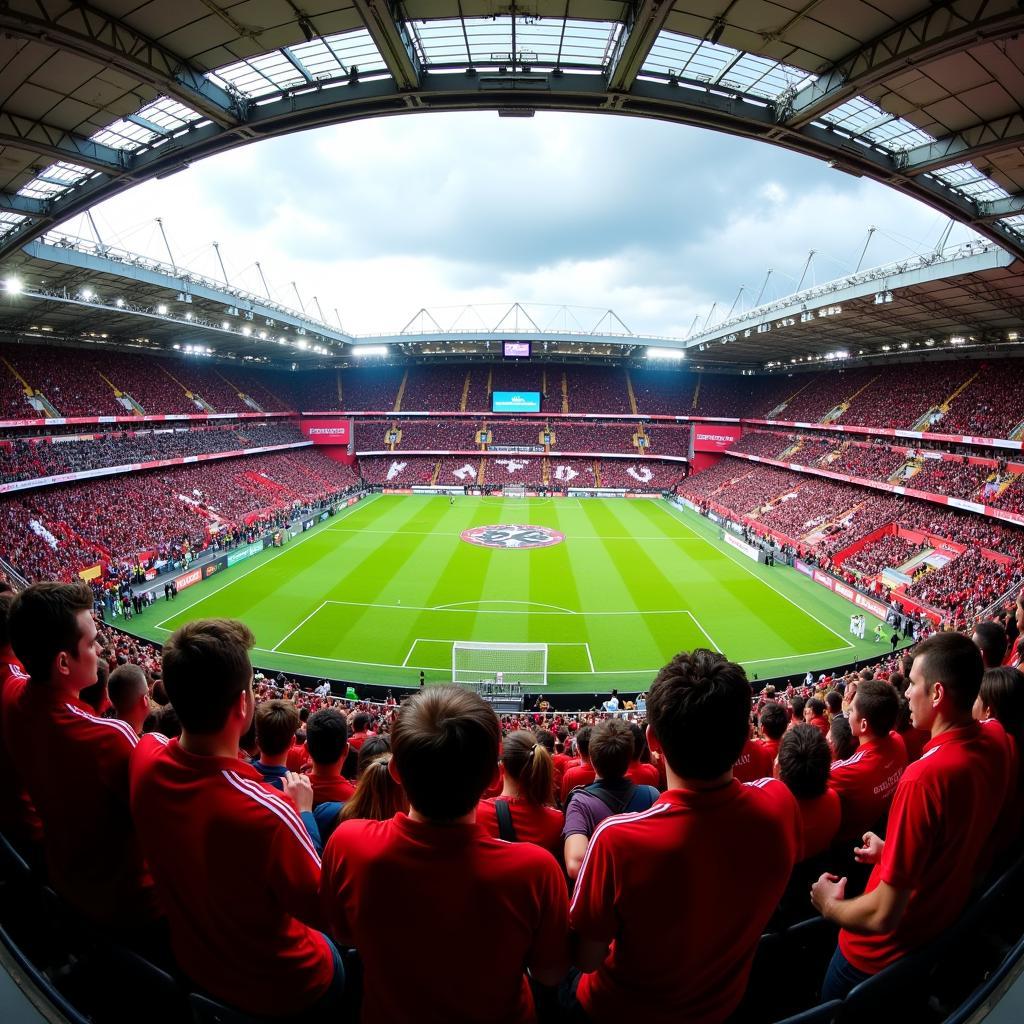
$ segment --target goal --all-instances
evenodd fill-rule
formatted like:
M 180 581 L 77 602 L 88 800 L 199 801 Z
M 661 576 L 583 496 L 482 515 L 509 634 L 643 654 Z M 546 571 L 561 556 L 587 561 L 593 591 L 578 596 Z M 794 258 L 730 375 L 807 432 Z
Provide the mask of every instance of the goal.
M 454 641 L 452 649 L 452 681 L 458 684 L 471 685 L 488 684 L 526 687 L 547 686 L 548 645 L 533 643 L 485 643 Z
M 504 497 L 526 498 L 526 486 L 523 484 L 504 484 L 502 492 Z

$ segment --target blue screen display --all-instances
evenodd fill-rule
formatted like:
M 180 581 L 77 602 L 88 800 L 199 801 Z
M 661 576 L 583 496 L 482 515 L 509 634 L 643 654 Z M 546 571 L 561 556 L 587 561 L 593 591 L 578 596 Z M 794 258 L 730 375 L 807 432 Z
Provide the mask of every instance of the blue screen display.
M 525 391 L 492 391 L 492 413 L 535 413 L 540 412 L 541 398 L 541 392 Z

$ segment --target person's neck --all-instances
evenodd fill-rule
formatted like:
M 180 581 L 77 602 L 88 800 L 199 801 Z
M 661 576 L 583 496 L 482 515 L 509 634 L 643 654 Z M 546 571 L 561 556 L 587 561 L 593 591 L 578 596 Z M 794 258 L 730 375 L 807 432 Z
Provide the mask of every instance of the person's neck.
M 685 778 L 676 774 L 666 761 L 666 774 L 669 789 L 684 789 L 694 791 L 710 791 L 722 788 L 732 782 L 734 777 L 732 767 L 714 779 L 705 780 L 689 778 Z
M 471 825 L 476 823 L 476 806 L 467 814 L 459 818 L 448 820 L 439 820 L 429 818 L 417 811 L 414 807 L 410 806 L 408 814 L 409 819 L 416 822 L 429 824 L 437 826 Z
M 508 775 L 504 775 L 503 787 L 500 797 L 514 800 L 519 798 L 520 794 L 520 789 L 518 783 Z
M 124 715 L 117 713 L 117 717 L 121 720 L 127 722 L 137 735 L 141 735 L 145 719 L 145 716 L 128 714 Z
M 931 731 L 931 738 L 933 739 L 951 730 L 964 727 L 974 722 L 972 713 L 969 711 L 963 714 L 959 714 L 952 716 L 938 715 L 933 723 Z
M 188 753 L 193 755 L 205 757 L 219 757 L 231 759 L 236 759 L 238 755 L 240 732 L 233 730 L 225 730 L 218 733 L 206 735 L 193 734 L 183 730 L 179 740 L 180 747 Z
M 278 755 L 268 755 L 261 751 L 259 759 L 262 765 L 269 767 L 286 767 L 287 759 L 287 750 Z
M 342 761 L 340 760 L 330 764 L 319 764 L 313 761 L 313 765 L 310 775 L 319 778 L 327 778 L 332 779 L 340 776 Z

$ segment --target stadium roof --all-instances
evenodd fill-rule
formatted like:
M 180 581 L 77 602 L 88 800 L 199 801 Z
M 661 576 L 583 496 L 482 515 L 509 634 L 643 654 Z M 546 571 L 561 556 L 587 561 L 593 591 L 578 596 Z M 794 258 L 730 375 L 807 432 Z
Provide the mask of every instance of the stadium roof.
M 877 179 L 970 225 L 1017 256 L 1024 256 L 1024 37 L 1024 13 L 1018 0 L 887 0 L 884 8 L 858 0 L 548 0 L 350 0 L 242 0 L 199 0 L 73 3 L 62 0 L 9 0 L 0 11 L 0 259 L 54 224 L 142 180 L 175 173 L 199 158 L 266 137 L 366 117 L 415 111 L 494 109 L 507 116 L 528 116 L 538 109 L 620 113 L 698 125 L 766 141 L 830 161 L 837 169 Z
M 53 232 L 8 259 L 0 297 L 0 335 L 14 341 L 104 345 L 159 351 L 175 349 L 200 355 L 310 365 L 338 365 L 361 358 L 357 346 L 384 346 L 384 359 L 498 358 L 501 340 L 531 340 L 535 359 L 646 358 L 649 349 L 685 351 L 694 365 L 745 370 L 812 365 L 836 359 L 890 359 L 946 352 L 994 352 L 1024 355 L 1024 274 L 1015 272 L 1021 264 L 994 243 L 975 242 L 873 268 L 802 291 L 699 329 L 682 339 L 637 335 L 612 311 L 519 305 L 419 311 L 396 335 L 355 336 L 310 315 L 157 260 Z

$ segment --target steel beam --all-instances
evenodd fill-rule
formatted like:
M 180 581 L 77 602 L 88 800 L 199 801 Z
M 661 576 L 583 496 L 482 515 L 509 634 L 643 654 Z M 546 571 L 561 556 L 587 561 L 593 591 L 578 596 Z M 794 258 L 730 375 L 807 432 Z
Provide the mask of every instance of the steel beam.
M 1009 217 L 1024 215 L 1024 192 L 1001 199 L 977 203 L 977 214 L 973 219 L 972 223 L 985 223 Z
M 53 219 L 49 211 L 49 202 L 0 190 L 0 211 L 15 213 L 33 220 L 48 223 Z
M 206 78 L 202 71 L 190 65 L 186 60 L 132 28 L 123 21 L 88 4 L 77 2 L 65 5 L 53 18 L 40 17 L 33 13 L 14 9 L 8 4 L 0 5 L 0 28 L 6 35 L 29 40 L 109 66 L 177 100 L 223 127 L 237 126 L 244 117 L 238 100 Z M 43 5 L 33 6 L 30 11 L 44 11 Z
M 609 92 L 628 91 L 634 83 L 673 7 L 672 0 L 631 0 L 626 11 L 624 30 L 621 34 L 611 61 L 607 78 Z
M 1024 145 L 1024 115 L 1014 114 L 985 123 L 975 125 L 954 134 L 911 149 L 900 155 L 899 164 L 903 173 L 910 175 L 922 174 L 954 164 L 967 162 L 989 154 L 1005 151 Z
M 29 153 L 38 153 L 57 161 L 67 162 L 92 170 L 113 174 L 123 173 L 130 160 L 129 154 L 71 133 L 57 127 L 11 114 L 0 112 L 0 145 L 8 146 Z
M 363 21 L 375 45 L 386 65 L 399 91 L 406 92 L 419 88 L 421 81 L 420 66 L 412 41 L 399 13 L 398 6 L 393 0 L 353 0 L 353 4 Z
M 928 9 L 883 33 L 820 72 L 817 81 L 790 96 L 780 112 L 780 120 L 792 128 L 800 128 L 897 72 L 963 51 L 982 42 L 1001 39 L 1024 31 L 1024 20 L 1019 5 L 1012 3 L 988 3 L 977 0 L 944 0 L 930 4 Z

